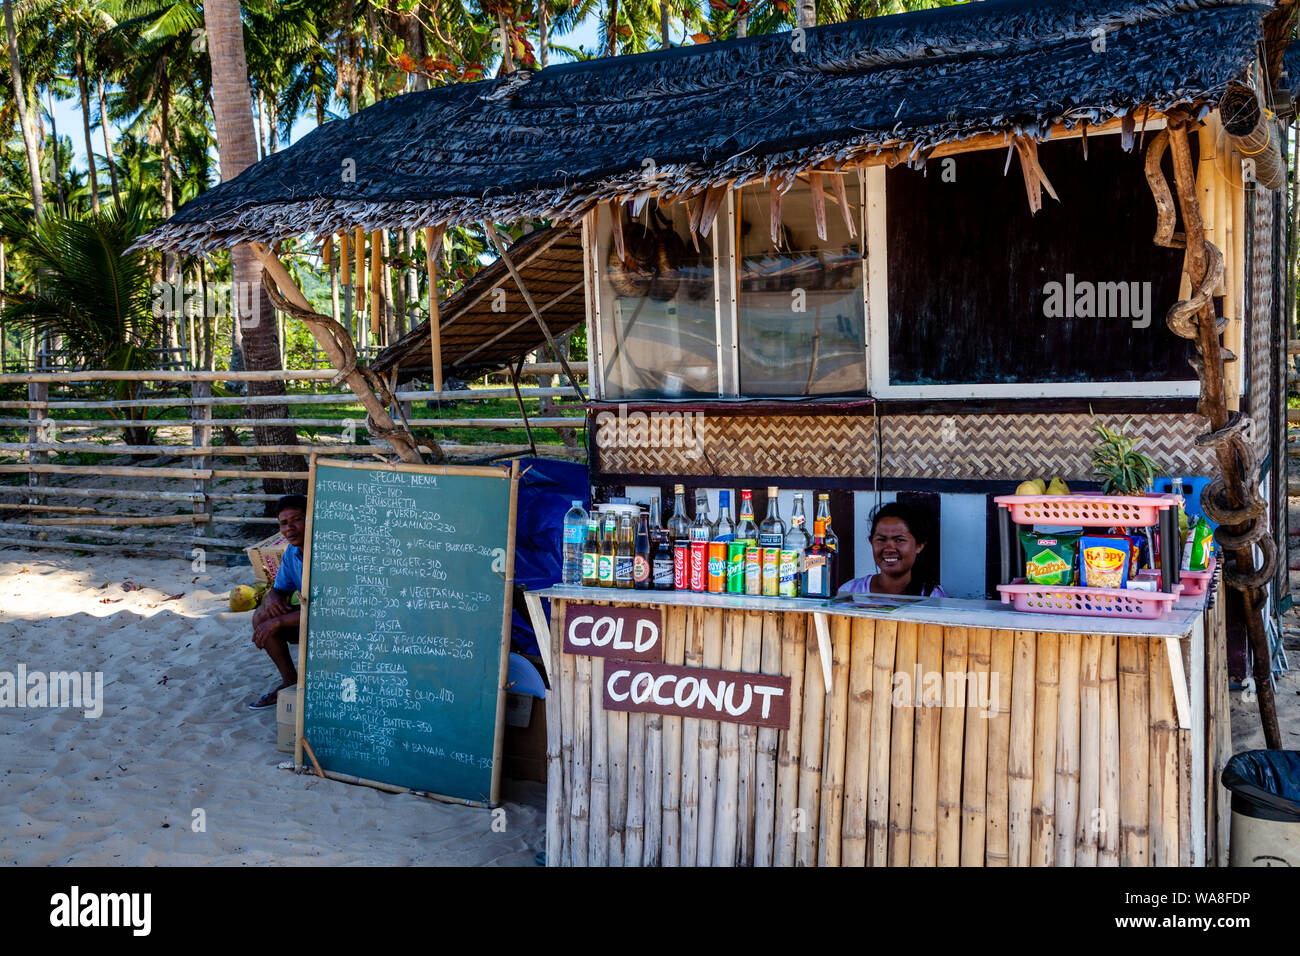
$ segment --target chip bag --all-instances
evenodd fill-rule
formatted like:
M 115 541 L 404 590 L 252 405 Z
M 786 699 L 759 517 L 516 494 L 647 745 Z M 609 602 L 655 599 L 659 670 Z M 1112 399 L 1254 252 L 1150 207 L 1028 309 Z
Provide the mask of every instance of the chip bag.
M 1045 585 L 1069 586 L 1074 584 L 1075 557 L 1079 534 L 1044 534 L 1022 529 L 1019 533 L 1025 556 L 1025 579 L 1027 583 Z
M 1125 535 L 1082 535 L 1079 542 L 1080 553 L 1081 583 L 1088 587 L 1123 588 L 1127 585 L 1133 543 Z
M 1212 530 L 1203 515 L 1198 517 L 1194 525 L 1187 532 L 1181 564 L 1181 571 L 1203 571 L 1208 569 L 1210 558 L 1213 552 Z

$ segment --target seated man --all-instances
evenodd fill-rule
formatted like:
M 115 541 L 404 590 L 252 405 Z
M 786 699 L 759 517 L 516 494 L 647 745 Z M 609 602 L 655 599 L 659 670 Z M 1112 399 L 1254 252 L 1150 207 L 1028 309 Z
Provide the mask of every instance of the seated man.
M 266 592 L 253 617 L 254 631 L 252 641 L 255 646 L 266 651 L 278 669 L 282 682 L 279 686 L 250 704 L 250 709 L 262 709 L 276 706 L 278 690 L 296 685 L 298 676 L 287 645 L 299 642 L 300 605 L 290 604 L 293 594 L 302 588 L 302 552 L 307 506 L 307 498 L 296 494 L 283 496 L 278 503 L 277 510 L 280 532 L 289 541 L 271 589 Z

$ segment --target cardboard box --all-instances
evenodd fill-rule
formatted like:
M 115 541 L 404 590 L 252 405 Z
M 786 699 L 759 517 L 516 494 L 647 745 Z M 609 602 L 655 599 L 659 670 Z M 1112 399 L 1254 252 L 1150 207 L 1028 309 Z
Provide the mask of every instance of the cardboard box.
M 246 548 L 246 553 L 253 568 L 256 583 L 269 586 L 273 583 L 288 542 L 279 531 L 253 546 Z
M 507 718 L 503 742 L 504 758 L 503 774 L 512 779 L 546 782 L 546 732 L 545 701 L 530 695 L 507 694 Z M 524 705 L 528 706 L 528 719 L 524 727 L 516 726 L 510 718 L 513 703 L 518 721 Z M 511 702 L 510 698 L 521 698 L 523 702 Z
M 277 695 L 277 751 L 291 754 L 295 749 L 297 733 L 298 701 L 298 687 L 291 687 L 279 691 Z

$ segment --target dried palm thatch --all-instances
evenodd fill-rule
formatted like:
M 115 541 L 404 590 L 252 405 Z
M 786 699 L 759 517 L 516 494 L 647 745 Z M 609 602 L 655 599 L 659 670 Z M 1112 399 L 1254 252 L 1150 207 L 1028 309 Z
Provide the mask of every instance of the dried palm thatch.
M 250 241 L 269 242 L 293 235 L 543 217 L 570 223 L 598 202 L 705 194 L 710 187 L 767 182 L 784 191 L 802 169 L 831 169 L 900 147 L 907 162 L 921 166 L 933 148 L 989 132 L 1041 141 L 1057 124 L 1069 128 L 1129 117 L 1141 109 L 1208 111 L 1253 62 L 1271 4 L 1241 0 L 993 0 L 977 3 L 659 52 L 555 66 L 543 71 L 407 94 L 330 123 L 194 200 L 143 242 L 189 253 Z

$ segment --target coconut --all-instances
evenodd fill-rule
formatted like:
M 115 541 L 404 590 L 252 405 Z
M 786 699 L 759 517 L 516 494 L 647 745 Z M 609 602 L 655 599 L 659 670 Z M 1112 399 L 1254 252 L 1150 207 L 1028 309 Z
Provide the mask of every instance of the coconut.
M 257 606 L 260 595 L 256 589 L 247 585 L 238 585 L 230 591 L 229 602 L 231 610 L 235 612 L 243 612 L 252 610 Z

